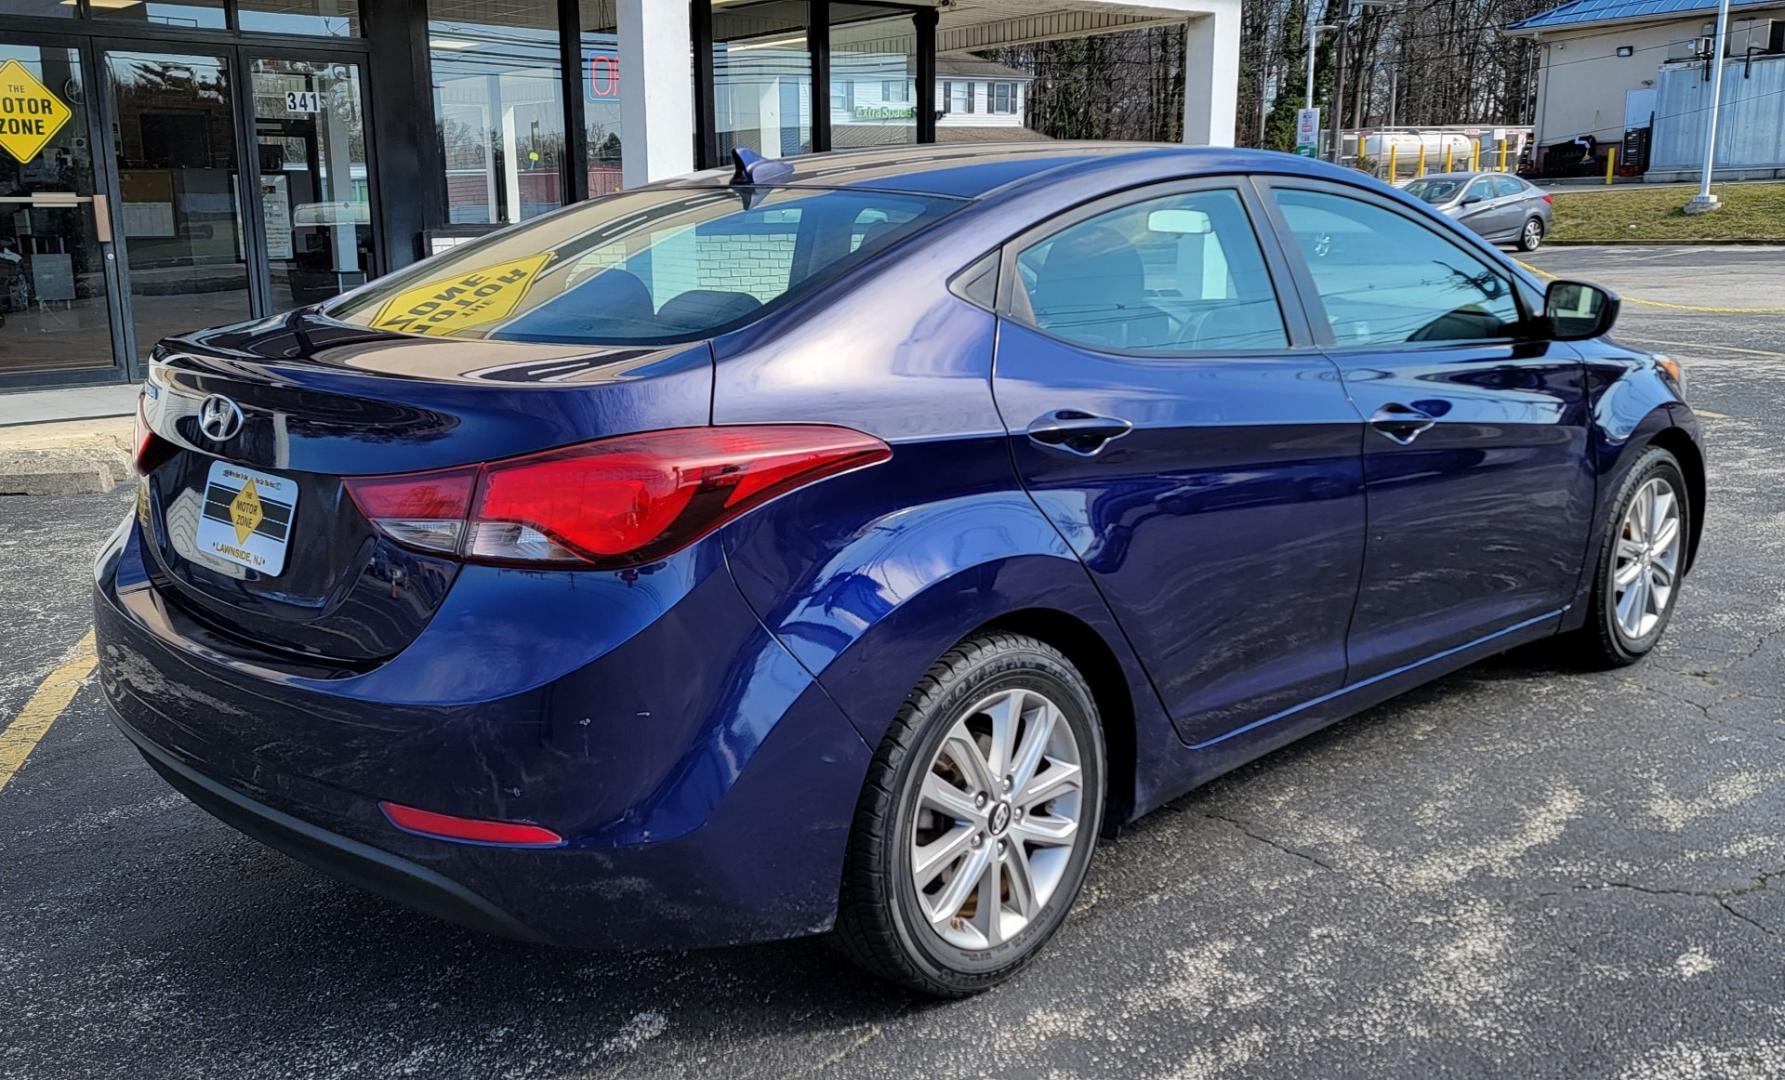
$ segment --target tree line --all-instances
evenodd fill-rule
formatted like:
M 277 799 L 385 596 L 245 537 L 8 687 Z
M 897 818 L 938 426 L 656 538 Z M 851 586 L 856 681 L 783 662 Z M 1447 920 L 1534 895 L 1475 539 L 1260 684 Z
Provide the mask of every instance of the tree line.
M 1318 24 L 1338 24 L 1350 4 L 1353 15 L 1347 31 L 1341 124 L 1346 127 L 1460 124 L 1524 124 L 1532 121 L 1537 66 L 1537 45 L 1502 32 L 1509 24 L 1556 5 L 1557 0 L 1397 0 L 1389 7 L 1357 8 L 1353 0 L 1247 0 L 1243 5 L 1235 134 L 1238 145 L 1294 150 L 1296 114 L 1306 95 L 1306 29 L 1311 9 Z M 1186 35 L 1182 27 L 1156 27 L 1120 33 L 1014 46 L 997 51 L 996 59 L 1035 76 L 1028 95 L 1027 125 L 1051 137 L 1176 141 L 1181 138 Z M 1322 32 L 1316 54 L 1315 98 L 1325 126 L 1331 120 L 1338 59 L 1337 34 Z

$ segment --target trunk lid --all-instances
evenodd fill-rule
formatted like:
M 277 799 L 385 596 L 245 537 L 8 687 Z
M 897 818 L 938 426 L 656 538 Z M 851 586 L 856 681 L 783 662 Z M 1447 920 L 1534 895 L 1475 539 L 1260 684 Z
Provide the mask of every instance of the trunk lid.
M 656 348 L 545 345 L 397 335 L 336 322 L 312 312 L 170 339 L 157 349 L 144 390 L 144 415 L 163 443 L 146 476 L 146 529 L 155 584 L 168 599 L 208 627 L 255 648 L 355 666 L 375 663 L 407 646 L 437 609 L 460 569 L 454 559 L 408 550 L 377 534 L 348 496 L 340 478 L 424 471 L 487 461 L 619 434 L 709 423 L 713 360 L 705 342 Z

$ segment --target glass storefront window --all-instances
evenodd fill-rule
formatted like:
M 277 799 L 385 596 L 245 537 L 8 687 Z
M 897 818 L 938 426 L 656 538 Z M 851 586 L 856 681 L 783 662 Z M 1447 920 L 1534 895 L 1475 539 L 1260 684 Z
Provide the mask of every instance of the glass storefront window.
M 511 224 L 562 205 L 565 126 L 557 7 L 553 0 L 517 0 L 497 6 L 478 0 L 428 0 L 428 28 L 436 121 L 444 168 L 450 224 Z
M 0 0 L 0 15 L 13 15 L 43 18 L 72 18 L 78 14 L 75 5 L 61 0 Z
M 620 189 L 622 160 L 621 111 L 622 76 L 619 61 L 615 0 L 580 0 L 583 104 L 585 115 L 587 191 L 591 197 L 604 195 Z
M 359 67 L 353 63 L 257 58 L 251 68 L 262 212 L 265 226 L 272 310 L 284 310 L 320 302 L 367 281 L 372 267 L 372 222 Z
M 139 23 L 145 23 L 178 28 L 224 28 L 226 24 L 223 0 L 113 0 L 90 0 L 90 9 L 93 18 Z
M 734 149 L 743 145 L 772 158 L 808 152 L 812 150 L 811 64 L 807 20 L 810 5 L 803 0 L 768 0 L 758 3 L 728 4 L 713 11 L 713 55 L 715 122 L 720 159 L 728 159 Z
M 357 36 L 360 32 L 360 0 L 238 0 L 238 25 L 242 31 L 345 37 Z
M 77 51 L 72 48 L 0 43 L 0 68 L 8 68 L 7 81 L 48 92 L 66 108 L 65 118 L 27 161 L 0 152 L 0 373 L 57 368 L 107 366 L 113 359 L 104 264 L 95 222 L 94 169 L 85 102 L 86 83 Z
M 909 90 L 916 73 L 916 28 L 913 14 L 865 4 L 833 3 L 829 6 L 832 77 L 850 87 L 846 95 L 831 94 L 832 147 L 839 149 L 869 146 L 907 144 L 916 142 L 916 107 Z

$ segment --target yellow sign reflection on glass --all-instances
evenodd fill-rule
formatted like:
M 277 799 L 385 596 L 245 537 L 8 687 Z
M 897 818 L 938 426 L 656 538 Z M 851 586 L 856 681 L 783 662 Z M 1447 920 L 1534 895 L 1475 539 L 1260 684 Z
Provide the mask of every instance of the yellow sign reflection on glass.
M 549 253 L 488 265 L 444 278 L 436 279 L 397 294 L 382 306 L 371 322 L 373 328 L 420 335 L 444 334 L 500 320 L 512 314 L 553 254 Z

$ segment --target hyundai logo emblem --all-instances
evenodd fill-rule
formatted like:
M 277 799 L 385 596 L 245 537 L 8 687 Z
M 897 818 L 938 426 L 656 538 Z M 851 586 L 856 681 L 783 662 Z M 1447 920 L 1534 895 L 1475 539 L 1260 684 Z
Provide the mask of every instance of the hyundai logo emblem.
M 217 441 L 225 441 L 235 436 L 242 428 L 244 421 L 243 413 L 234 401 L 225 396 L 213 394 L 203 400 L 199 414 L 199 428 L 207 438 Z

